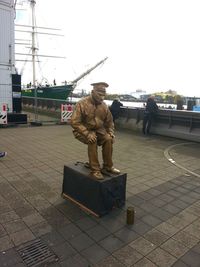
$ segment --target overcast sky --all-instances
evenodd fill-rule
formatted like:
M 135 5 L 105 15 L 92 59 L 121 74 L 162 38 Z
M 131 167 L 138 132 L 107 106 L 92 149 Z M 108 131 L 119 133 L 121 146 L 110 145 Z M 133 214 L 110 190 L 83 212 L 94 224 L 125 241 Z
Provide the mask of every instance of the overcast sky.
M 57 84 L 65 80 L 69 81 L 74 79 L 90 67 L 107 56 L 108 60 L 80 82 L 76 88 L 91 90 L 90 82 L 105 81 L 109 83 L 108 93 L 131 93 L 138 89 L 151 93 L 158 91 L 176 90 L 179 94 L 200 97 L 200 18 L 199 14 L 200 8 L 200 0 L 194 0 L 98 0 L 59 0 L 55 1 L 43 0 L 36 0 L 36 8 L 37 26 L 60 28 L 59 34 L 64 34 L 64 37 L 59 37 L 43 35 L 39 35 L 39 54 L 49 54 L 67 57 L 64 59 L 42 59 L 40 72 L 51 83 L 55 77 Z M 29 12 L 21 11 L 17 15 L 16 23 L 31 23 Z M 29 67 L 24 67 L 23 81 L 28 82 L 31 78 Z M 17 64 L 19 70 L 23 65 Z M 39 81 L 41 75 L 37 74 Z

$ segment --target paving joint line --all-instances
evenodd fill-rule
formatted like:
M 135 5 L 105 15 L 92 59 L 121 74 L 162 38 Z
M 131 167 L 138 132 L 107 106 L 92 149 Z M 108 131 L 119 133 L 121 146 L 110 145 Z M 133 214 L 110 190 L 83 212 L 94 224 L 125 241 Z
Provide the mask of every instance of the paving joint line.
M 186 168 L 180 164 L 178 163 L 173 159 L 172 158 L 170 155 L 170 150 L 177 146 L 185 145 L 194 144 L 196 143 L 191 143 L 191 142 L 189 143 L 181 143 L 169 146 L 168 148 L 164 150 L 164 155 L 170 163 L 174 164 L 177 167 L 187 172 L 188 173 L 192 174 L 192 175 L 197 177 L 200 178 L 200 175 Z

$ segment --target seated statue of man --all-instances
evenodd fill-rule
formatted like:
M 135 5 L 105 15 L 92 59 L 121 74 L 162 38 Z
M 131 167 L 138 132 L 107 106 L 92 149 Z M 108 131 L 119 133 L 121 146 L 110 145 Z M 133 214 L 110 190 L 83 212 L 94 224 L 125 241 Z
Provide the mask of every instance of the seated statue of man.
M 71 118 L 71 125 L 73 129 L 73 133 L 76 138 L 83 143 L 88 145 L 88 151 L 89 165 L 91 172 L 91 176 L 96 179 L 100 180 L 104 179 L 102 173 L 108 172 L 112 174 L 118 174 L 121 172 L 113 166 L 112 156 L 114 137 L 114 127 L 112 115 L 107 105 L 103 101 L 105 97 L 106 93 L 106 89 L 109 85 L 104 82 L 92 83 L 93 89 L 91 92 L 91 95 L 84 98 L 79 101 L 76 105 Z M 98 158 L 98 146 L 102 146 L 102 150 L 103 168 L 101 168 Z

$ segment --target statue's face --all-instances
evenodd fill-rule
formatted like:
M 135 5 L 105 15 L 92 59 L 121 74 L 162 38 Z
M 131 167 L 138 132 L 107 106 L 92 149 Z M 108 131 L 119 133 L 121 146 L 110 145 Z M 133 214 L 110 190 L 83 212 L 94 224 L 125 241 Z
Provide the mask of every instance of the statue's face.
M 92 90 L 92 97 L 97 104 L 101 104 L 105 98 L 105 93 L 100 91 L 94 90 Z

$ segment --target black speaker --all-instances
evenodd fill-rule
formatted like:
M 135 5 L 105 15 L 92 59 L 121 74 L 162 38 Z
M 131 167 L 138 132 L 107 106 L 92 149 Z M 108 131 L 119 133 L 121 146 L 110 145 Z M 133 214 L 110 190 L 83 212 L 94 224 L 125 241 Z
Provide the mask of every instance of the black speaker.
M 13 99 L 12 97 L 13 101 L 13 112 L 16 113 L 21 113 L 22 107 L 21 89 L 21 75 L 16 74 L 12 74 L 12 91 Z
M 62 195 L 64 199 L 69 199 L 73 202 L 78 205 L 84 210 L 98 217 L 100 217 L 110 212 L 113 208 L 117 208 L 121 207 L 125 204 L 126 184 L 127 174 L 112 175 L 110 176 L 104 175 L 105 180 L 96 180 L 90 177 L 90 170 L 83 165 L 85 164 L 76 163 L 69 166 L 64 166 L 64 173 Z

